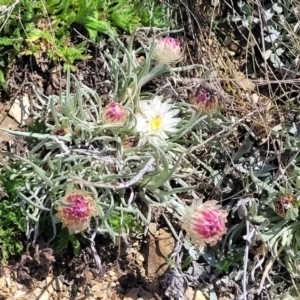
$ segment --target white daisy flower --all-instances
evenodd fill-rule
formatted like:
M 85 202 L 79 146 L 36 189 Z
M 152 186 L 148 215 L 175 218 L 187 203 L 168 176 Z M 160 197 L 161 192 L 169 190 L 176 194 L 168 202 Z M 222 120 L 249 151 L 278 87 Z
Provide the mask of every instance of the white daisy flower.
M 179 109 L 173 109 L 173 105 L 169 103 L 172 99 L 169 99 L 162 103 L 162 96 L 156 96 L 151 100 L 147 101 L 145 100 L 140 102 L 139 111 L 136 115 L 137 121 L 136 130 L 141 133 L 142 137 L 139 144 L 144 144 L 147 140 L 151 143 L 158 144 L 163 144 L 168 137 L 167 133 L 172 133 L 177 131 L 176 126 L 180 122 L 181 118 L 173 118 L 179 113 Z

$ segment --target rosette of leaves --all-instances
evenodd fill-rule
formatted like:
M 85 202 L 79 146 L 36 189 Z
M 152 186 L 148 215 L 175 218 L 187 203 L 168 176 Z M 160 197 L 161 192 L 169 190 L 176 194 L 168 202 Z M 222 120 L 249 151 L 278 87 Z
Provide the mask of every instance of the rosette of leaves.
M 53 216 L 55 212 L 55 203 L 65 194 L 66 190 L 83 189 L 89 192 L 96 201 L 98 213 L 91 223 L 91 227 L 85 236 L 91 238 L 97 233 L 108 234 L 114 241 L 118 238 L 124 236 L 140 227 L 128 222 L 128 214 L 146 229 L 151 220 L 152 207 L 162 207 L 179 218 L 183 212 L 184 204 L 178 193 L 188 193 L 195 199 L 199 198 L 194 191 L 195 187 L 185 180 L 191 172 L 199 173 L 196 167 L 187 173 L 184 172 L 190 164 L 185 155 L 190 145 L 203 142 L 207 135 L 201 132 L 220 125 L 210 123 L 210 119 L 197 113 L 191 104 L 181 101 L 173 102 L 174 107 L 180 111 L 181 122 L 178 126 L 178 132 L 170 134 L 166 144 L 159 147 L 151 144 L 140 146 L 130 142 L 138 140 L 139 136 L 135 129 L 136 121 L 134 115 L 141 99 L 153 96 L 141 92 L 141 87 L 148 81 L 169 69 L 159 68 L 159 72 L 152 59 L 152 50 L 143 49 L 147 53 L 144 65 L 130 65 L 137 63 L 135 55 L 143 50 L 134 51 L 131 43 L 128 49 L 122 48 L 129 61 L 127 65 L 113 57 L 110 64 L 114 66 L 114 72 L 118 69 L 122 76 L 118 76 L 114 73 L 115 87 L 115 95 L 121 95 L 131 87 L 135 92 L 134 102 L 127 97 L 114 98 L 128 110 L 129 115 L 125 124 L 111 123 L 105 122 L 103 118 L 103 108 L 106 104 L 96 92 L 79 82 L 68 71 L 66 90 L 59 96 L 52 95 L 48 97 L 39 93 L 33 85 L 35 96 L 32 102 L 34 118 L 45 126 L 45 132 L 21 132 L 6 130 L 8 133 L 31 140 L 30 149 L 26 158 L 8 152 L 2 153 L 12 160 L 18 162 L 24 178 L 24 187 L 17 191 L 20 202 L 32 227 L 37 234 L 42 219 L 49 218 L 53 228 L 51 240 L 55 239 L 57 227 L 56 220 Z M 121 221 L 117 225 L 115 216 L 121 216 Z M 128 71 L 132 80 L 126 81 Z M 123 47 L 121 41 L 117 40 L 118 46 Z M 209 171 L 214 171 L 203 163 Z M 31 126 L 32 131 L 38 127 Z M 192 140 L 187 136 L 195 136 Z M 142 207 L 138 204 L 141 200 Z

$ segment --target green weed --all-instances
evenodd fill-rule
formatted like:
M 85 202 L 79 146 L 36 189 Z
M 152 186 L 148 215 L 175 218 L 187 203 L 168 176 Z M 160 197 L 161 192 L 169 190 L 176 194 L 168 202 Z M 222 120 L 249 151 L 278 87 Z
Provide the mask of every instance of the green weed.
M 16 174 L 6 170 L 2 170 L 0 177 L 0 184 L 2 187 L 4 193 L 6 194 L 0 202 L 0 243 L 1 263 L 7 263 L 8 258 L 14 255 L 20 254 L 23 249 L 23 245 L 25 232 L 25 217 L 21 207 L 18 202 L 17 192 L 18 188 L 24 186 L 24 179 Z

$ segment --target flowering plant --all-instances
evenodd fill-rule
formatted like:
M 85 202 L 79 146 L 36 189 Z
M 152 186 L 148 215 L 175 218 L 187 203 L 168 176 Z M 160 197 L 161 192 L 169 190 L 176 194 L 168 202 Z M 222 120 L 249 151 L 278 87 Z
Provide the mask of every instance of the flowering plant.
M 186 178 L 195 173 L 199 173 L 196 167 L 188 170 L 189 161 L 185 156 L 189 149 L 196 144 L 206 143 L 208 146 L 216 142 L 211 138 L 206 140 L 206 135 L 201 132 L 210 130 L 210 126 L 206 121 L 206 116 L 185 100 L 163 92 L 154 94 L 141 90 L 152 78 L 173 72 L 179 72 L 185 68 L 174 68 L 170 65 L 178 62 L 183 54 L 180 43 L 172 38 L 152 39 L 165 43 L 165 48 L 155 42 L 134 50 L 131 41 L 127 49 L 117 37 L 112 37 L 118 46 L 116 53 L 106 53 L 107 63 L 111 70 L 115 88 L 108 96 L 108 101 L 104 104 L 101 96 L 80 82 L 68 72 L 66 91 L 58 96 L 54 95 L 46 96 L 37 92 L 32 102 L 34 118 L 39 121 L 42 117 L 46 128 L 45 132 L 28 132 L 6 131 L 17 136 L 35 138 L 36 145 L 29 151 L 29 159 L 12 153 L 5 153 L 9 158 L 20 161 L 20 167 L 24 170 L 28 170 L 26 193 L 20 191 L 19 195 L 30 220 L 38 224 L 42 213 L 33 215 L 29 207 L 35 207 L 37 212 L 48 214 L 52 217 L 53 235 L 50 240 L 55 238 L 57 222 L 61 222 L 63 227 L 67 228 L 70 234 L 80 233 L 91 240 L 91 246 L 97 233 L 110 235 L 114 242 L 119 238 L 125 238 L 131 230 L 122 223 L 131 218 L 144 225 L 145 231 L 151 220 L 151 212 L 154 207 L 162 207 L 174 212 L 179 220 L 185 205 L 184 201 L 177 194 L 189 193 L 196 202 L 198 197 L 194 191 L 196 185 L 190 184 Z M 209 216 L 219 217 L 217 232 L 202 232 L 198 243 L 213 245 L 226 230 L 225 223 L 225 213 L 218 214 L 218 206 L 211 204 L 211 211 L 209 215 L 199 209 L 199 214 L 205 215 L 207 223 L 212 222 Z M 174 62 L 168 64 L 157 62 L 159 50 L 164 52 L 167 47 L 174 47 Z M 135 201 L 136 196 L 142 201 L 147 209 L 147 213 L 142 212 Z M 115 231 L 113 216 L 120 216 L 119 231 Z M 210 172 L 211 168 L 202 161 L 201 166 Z M 194 225 L 189 225 L 191 232 L 196 232 Z M 40 149 L 44 149 L 46 156 L 41 156 Z M 142 61 L 136 59 L 142 55 L 146 58 Z M 192 221 L 200 224 L 197 218 Z M 175 236 L 175 229 L 170 225 Z M 187 66 L 192 69 L 197 66 Z M 74 88 L 71 93 L 71 84 Z
M 225 225 L 227 221 L 227 217 L 228 213 L 224 210 L 222 210 L 220 205 L 217 204 L 217 201 L 211 200 L 204 203 L 198 203 L 187 208 L 183 219 L 183 223 L 182 228 L 186 231 L 187 235 L 187 239 L 190 239 L 193 244 L 197 244 L 202 247 L 206 246 L 206 244 L 212 246 L 216 244 L 222 237 L 226 233 L 227 229 Z
M 56 217 L 62 222 L 63 226 L 68 228 L 70 234 L 77 234 L 83 232 L 89 228 L 90 224 L 91 218 L 97 215 L 96 205 L 92 197 L 87 193 L 80 190 L 73 190 L 71 191 L 67 191 L 66 195 L 60 200 L 56 207 L 57 212 Z

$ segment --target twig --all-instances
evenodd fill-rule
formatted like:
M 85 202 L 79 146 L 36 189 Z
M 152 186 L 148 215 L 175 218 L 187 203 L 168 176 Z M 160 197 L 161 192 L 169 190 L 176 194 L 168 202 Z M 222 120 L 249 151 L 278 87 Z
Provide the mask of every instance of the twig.
M 250 224 L 249 220 L 246 219 L 246 233 L 247 231 L 246 240 L 246 244 L 244 254 L 245 252 L 244 259 L 244 265 L 243 280 L 242 285 L 243 283 L 243 296 L 244 300 L 247 300 L 247 272 L 248 262 L 249 252 L 249 248 L 251 244 L 251 240 L 255 232 L 255 231 L 254 227 L 249 233 L 250 228 Z
M 263 288 L 265 280 L 272 266 L 275 261 L 279 256 L 282 251 L 283 251 L 284 247 L 282 245 L 278 251 L 277 255 L 271 258 L 268 263 L 263 273 L 262 277 L 258 291 L 258 295 L 260 294 Z
M 139 172 L 139 173 L 135 175 L 132 179 L 123 183 L 118 182 L 114 184 L 110 184 L 99 182 L 101 181 L 96 182 L 92 182 L 76 177 L 71 176 L 71 180 L 72 179 L 74 183 L 82 184 L 88 186 L 98 187 L 103 188 L 108 188 L 112 189 L 117 190 L 125 189 L 130 187 L 139 181 L 147 171 L 153 163 L 155 159 L 152 156 L 147 163 L 145 165 Z

